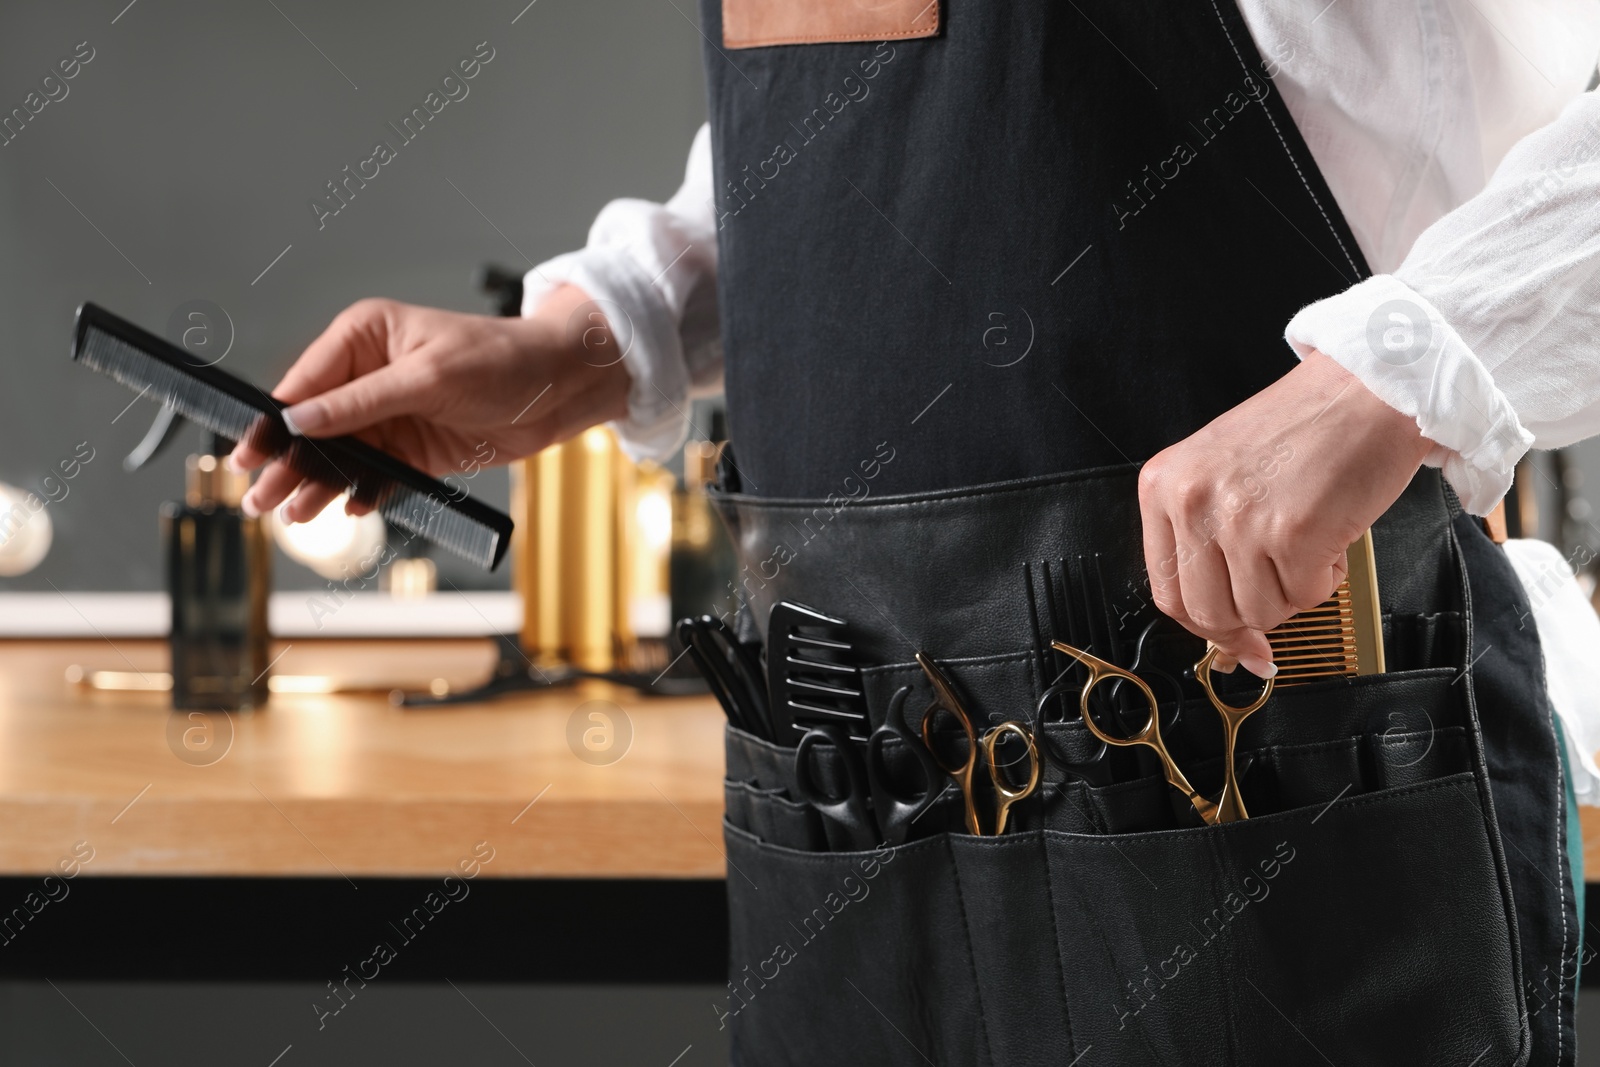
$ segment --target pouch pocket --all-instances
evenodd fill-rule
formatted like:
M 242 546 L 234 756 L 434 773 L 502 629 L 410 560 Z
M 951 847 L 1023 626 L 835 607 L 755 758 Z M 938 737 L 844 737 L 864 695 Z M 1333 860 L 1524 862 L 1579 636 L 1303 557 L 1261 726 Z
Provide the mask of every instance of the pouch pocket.
M 725 820 L 731 825 L 742 830 L 751 831 L 750 796 L 753 790 L 748 783 L 731 782 L 724 780 Z
M 807 853 L 773 846 L 726 824 L 724 830 L 729 862 L 730 990 L 715 1006 L 720 1022 L 731 1030 L 731 1063 L 753 1067 L 855 1063 L 880 1065 L 973 1064 L 990 1062 L 983 1045 L 983 1019 L 971 1000 L 977 984 L 960 887 L 946 836 L 865 852 Z
M 1430 613 L 1386 614 L 1383 618 L 1384 646 L 1389 671 L 1404 671 L 1454 665 L 1463 661 L 1464 635 L 1461 613 L 1455 611 Z
M 1103 833 L 1114 835 L 1173 828 L 1179 825 L 1175 805 L 1184 803 L 1182 796 L 1174 791 L 1160 774 L 1102 787 L 1088 786 L 1083 789 L 1088 801 L 1095 812 Z M 1053 824 L 1050 828 L 1061 829 Z
M 746 782 L 724 781 L 726 818 L 731 825 L 751 833 L 765 842 L 805 851 L 819 851 L 826 847 L 825 835 L 817 812 L 808 805 L 786 798 L 780 790 L 762 790 Z
M 1011 820 L 1018 832 L 1045 828 L 1077 833 L 1108 833 L 1102 809 L 1090 798 L 1088 787 L 1080 781 L 1064 781 L 1044 780 L 1039 787 L 1036 802 L 1019 805 L 1013 809 Z
M 1241 754 L 1241 761 L 1249 760 L 1249 770 L 1240 778 L 1240 792 L 1251 815 L 1256 816 L 1327 804 L 1339 797 L 1364 794 L 1372 788 L 1364 771 L 1360 738 L 1350 737 L 1303 745 L 1285 745 Z
M 794 766 L 796 750 L 792 747 L 779 746 L 729 725 L 725 727 L 725 778 L 731 782 L 746 782 L 763 791 L 780 791 L 790 799 L 798 799 Z
M 1468 758 L 1466 731 L 1462 726 L 1408 731 L 1387 731 L 1381 734 L 1369 734 L 1366 738 L 1368 775 L 1377 789 L 1415 784 L 1436 778 L 1464 764 Z
M 1451 686 L 1460 673 L 1448 668 L 1431 669 L 1363 676 L 1277 689 L 1264 707 L 1248 718 L 1240 730 L 1239 749 L 1248 750 L 1307 744 L 1360 735 L 1374 729 L 1382 730 L 1392 721 L 1383 717 L 1391 713 L 1412 714 L 1402 709 L 1428 709 L 1429 721 L 1440 728 L 1465 722 L 1466 711 L 1459 686 Z M 1201 756 L 1218 754 L 1221 736 L 1215 713 L 1202 701 L 1184 705 L 1185 730 L 1179 731 Z M 1451 770 L 1468 769 L 1464 764 Z
M 984 1021 L 983 1035 L 988 1062 L 998 1065 L 1091 1062 L 1095 1056 L 1072 1030 L 1063 965 L 1053 935 L 1053 890 L 1041 833 L 1033 832 L 994 837 L 951 835 L 949 844 L 963 904 L 977 984 L 973 1000 Z
M 762 791 L 779 793 L 792 800 L 799 800 L 795 763 L 798 748 L 777 745 L 728 725 L 725 729 L 725 780 L 732 782 L 747 782 Z M 848 779 L 844 765 L 838 754 L 830 746 L 816 749 L 811 756 L 811 769 L 817 783 L 831 795 L 837 795 L 848 785 Z M 858 753 L 864 752 L 864 744 Z
M 1508 912 L 1477 784 L 1470 773 L 1342 800 L 1324 806 L 1195 830 L 1107 837 L 1044 833 L 1071 1029 L 1079 1046 L 1093 1044 L 1098 1064 L 1179 1063 L 1220 1067 L 1274 1067 L 1286 1063 L 1510 1066 L 1523 1052 L 1522 1001 Z
M 798 788 L 796 769 L 797 748 L 776 745 L 728 725 L 725 731 L 725 800 L 730 822 L 737 828 L 750 830 L 763 840 L 801 849 L 849 849 L 849 835 L 841 825 L 804 802 Z M 842 796 L 851 786 L 841 753 L 826 745 L 817 747 L 810 752 L 810 772 L 816 785 L 829 796 Z M 941 827 L 931 819 L 920 829 L 924 835 Z
M 947 835 L 867 853 L 808 853 L 775 847 L 727 825 L 733 990 L 717 1012 L 732 1031 L 735 1064 L 871 1063 L 884 1065 L 1068 1063 L 1086 1052 L 1106 1067 L 1170 1063 L 1211 1067 L 1278 1067 L 1286 1063 L 1509 1067 L 1524 1053 L 1523 1012 L 1507 908 L 1475 778 L 1468 773 L 1213 828 L 1106 836 L 1033 831 L 992 838 Z

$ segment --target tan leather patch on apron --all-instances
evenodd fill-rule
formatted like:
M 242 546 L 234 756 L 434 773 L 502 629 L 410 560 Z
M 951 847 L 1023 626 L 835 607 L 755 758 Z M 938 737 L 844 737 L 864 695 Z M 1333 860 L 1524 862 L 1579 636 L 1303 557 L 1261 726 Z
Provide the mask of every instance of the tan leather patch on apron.
M 734 49 L 787 44 L 832 43 L 925 37 L 936 35 L 939 27 L 939 0 L 722 0 L 723 46 Z

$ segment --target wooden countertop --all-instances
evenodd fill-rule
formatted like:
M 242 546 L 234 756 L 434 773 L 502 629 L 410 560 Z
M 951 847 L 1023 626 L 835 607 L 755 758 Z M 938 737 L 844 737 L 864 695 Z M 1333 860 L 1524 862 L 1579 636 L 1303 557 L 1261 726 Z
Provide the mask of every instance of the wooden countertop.
M 66 681 L 68 665 L 129 672 L 165 671 L 165 642 L 120 640 L 0 642 L 0 875 L 44 875 L 81 840 L 94 850 L 86 875 L 441 876 L 485 841 L 494 852 L 482 875 L 493 877 L 722 877 L 722 712 L 710 698 L 646 698 L 598 682 L 448 709 L 400 710 L 387 702 L 388 687 L 424 688 L 436 677 L 463 688 L 488 675 L 494 653 L 489 641 L 299 641 L 274 647 L 276 674 L 342 673 L 371 679 L 374 691 L 331 695 L 276 693 L 265 710 L 192 721 L 174 717 L 165 692 L 97 692 Z M 585 701 L 606 701 L 588 710 L 621 711 L 633 732 L 624 756 L 606 765 L 585 762 L 569 743 L 569 723 Z M 218 740 L 232 725 L 232 745 L 185 747 L 183 729 L 215 730 Z M 580 715 L 577 736 L 592 723 Z

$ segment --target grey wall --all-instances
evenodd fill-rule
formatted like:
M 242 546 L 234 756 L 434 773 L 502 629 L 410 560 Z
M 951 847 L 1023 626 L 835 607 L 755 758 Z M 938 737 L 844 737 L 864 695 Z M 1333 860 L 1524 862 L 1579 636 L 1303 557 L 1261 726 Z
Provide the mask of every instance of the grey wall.
M 156 505 L 181 492 L 182 456 L 200 442 L 195 428 L 153 468 L 127 475 L 118 466 L 156 412 L 147 400 L 117 418 L 134 394 L 69 363 L 67 345 L 74 307 L 89 298 L 162 333 L 173 308 L 192 299 L 212 300 L 230 315 L 237 337 L 222 367 L 269 386 L 340 308 L 370 294 L 476 312 L 488 307 L 470 286 L 473 269 L 490 258 L 518 268 L 581 243 L 595 211 L 616 195 L 666 197 L 675 189 L 704 105 L 693 0 L 539 0 L 523 12 L 524 0 L 316 4 L 303 0 L 140 0 L 124 11 L 125 0 L 7 0 L 0 8 L 0 114 L 10 112 L 79 42 L 88 41 L 95 56 L 0 154 L 0 480 L 29 489 L 86 440 L 96 456 L 50 508 L 57 542 L 37 572 L 0 582 L 0 590 L 158 589 Z M 346 208 L 320 228 L 307 202 L 348 163 L 353 167 L 388 130 L 484 40 L 494 59 Z M 504 505 L 507 477 L 497 472 L 476 479 L 472 491 Z M 451 579 L 461 586 L 503 587 L 507 579 L 451 567 Z M 315 578 L 280 559 L 278 587 L 315 584 Z

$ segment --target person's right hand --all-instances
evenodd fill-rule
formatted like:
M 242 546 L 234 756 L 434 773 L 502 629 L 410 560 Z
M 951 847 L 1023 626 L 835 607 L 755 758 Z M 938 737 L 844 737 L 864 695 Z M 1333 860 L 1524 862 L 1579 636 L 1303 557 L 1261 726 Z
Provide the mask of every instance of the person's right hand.
M 630 377 L 615 352 L 615 340 L 584 292 L 568 284 L 554 291 L 530 318 L 501 318 L 458 313 L 378 299 L 362 300 L 343 311 L 292 366 L 272 395 L 292 405 L 284 414 L 293 429 L 311 438 L 351 434 L 433 475 L 455 474 L 476 464 L 511 462 L 626 412 Z M 280 514 L 287 522 L 308 521 L 339 495 L 341 489 L 305 482 L 286 465 L 241 443 L 230 460 L 240 470 L 266 465 L 241 504 L 247 514 L 261 514 L 289 501 Z

